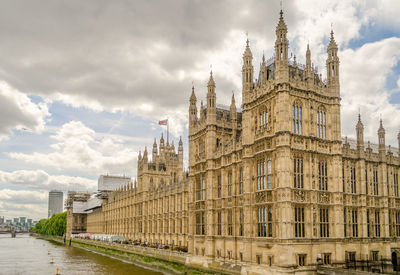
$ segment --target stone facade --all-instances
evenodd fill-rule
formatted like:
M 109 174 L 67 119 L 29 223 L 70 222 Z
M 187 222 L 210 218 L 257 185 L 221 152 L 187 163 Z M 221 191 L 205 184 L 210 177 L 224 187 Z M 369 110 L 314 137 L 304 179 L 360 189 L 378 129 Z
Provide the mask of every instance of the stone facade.
M 360 115 L 356 127 L 356 140 L 342 139 L 341 132 L 339 65 L 338 49 L 332 30 L 327 52 L 327 80 L 312 66 L 310 50 L 307 46 L 305 66 L 297 63 L 296 56 L 288 58 L 287 28 L 281 11 L 276 31 L 275 55 L 267 61 L 263 55 L 258 77 L 254 82 L 253 56 L 247 39 L 243 56 L 241 109 L 237 109 L 234 94 L 229 108 L 216 104 L 216 85 L 211 72 L 207 88 L 207 102 L 197 110 L 197 100 L 193 86 L 189 108 L 189 174 L 185 173 L 183 167 L 183 143 L 179 141 L 178 151 L 161 137 L 159 148 L 154 141 L 151 160 L 146 148 L 143 155 L 139 152 L 137 181 L 109 191 L 103 179 L 98 184 L 105 187 L 99 193 L 100 204 L 87 205 L 83 212 L 68 204 L 67 233 L 75 232 L 81 224 L 74 225 L 75 216 L 87 214 L 87 232 L 122 235 L 127 239 L 158 244 L 188 246 L 187 264 L 214 266 L 220 262 L 240 266 L 242 272 L 265 273 L 312 272 L 317 264 L 341 266 L 347 260 L 374 260 L 398 256 L 400 245 L 400 202 L 398 177 L 400 166 L 399 149 L 385 146 L 385 131 L 381 120 L 378 132 L 378 144 L 364 143 L 364 129 Z M 76 208 L 83 207 L 79 204 L 80 196 L 70 196 L 78 201 Z
M 399 158 L 397 149 L 385 148 L 385 133 L 381 122 L 378 133 L 379 143 L 375 152 L 370 145 L 364 147 L 362 119 L 357 124 L 357 139 L 355 143 L 341 138 L 339 65 L 338 49 L 332 30 L 327 52 L 327 79 L 323 80 L 311 63 L 311 52 L 307 46 L 305 65 L 297 64 L 296 57 L 288 58 L 287 28 L 281 11 L 276 31 L 275 55 L 266 61 L 263 55 L 259 77 L 254 81 L 253 57 L 248 39 L 243 56 L 242 79 L 242 109 L 238 112 L 233 95 L 230 107 L 224 108 L 216 104 L 216 85 L 211 72 L 207 88 L 207 101 L 205 107 L 202 102 L 198 115 L 196 94 L 193 86 L 189 109 L 189 262 L 205 265 L 220 261 L 267 267 L 265 272 L 279 272 L 295 268 L 300 271 L 316 264 L 339 264 L 351 259 L 391 258 L 391 253 L 400 247 L 400 200 L 398 188 Z
M 130 240 L 155 244 L 164 244 L 187 247 L 188 217 L 188 179 L 183 167 L 183 143 L 180 139 L 177 154 L 174 144 L 165 143 L 164 138 L 161 136 L 159 148 L 154 140 L 151 161 L 146 148 L 143 155 L 139 154 L 138 163 L 138 176 L 137 181 L 123 185 L 112 191 L 101 191 L 98 196 L 102 199 L 101 207 L 91 208 L 88 199 L 85 208 L 87 215 L 87 228 L 82 232 L 120 235 Z M 104 178 L 99 183 L 99 188 L 104 185 Z

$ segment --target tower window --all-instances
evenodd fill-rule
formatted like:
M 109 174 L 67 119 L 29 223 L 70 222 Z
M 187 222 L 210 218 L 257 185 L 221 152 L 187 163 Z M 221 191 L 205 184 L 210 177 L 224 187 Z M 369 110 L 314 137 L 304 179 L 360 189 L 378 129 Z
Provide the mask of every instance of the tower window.
M 222 214 L 220 210 L 217 214 L 217 235 L 221 235 L 222 233 Z
M 265 188 L 265 159 L 259 159 L 257 162 L 257 191 L 264 190 Z
M 228 173 L 228 196 L 232 196 L 233 190 L 232 177 L 232 173 L 230 173 L 232 172 Z
M 320 237 L 329 237 L 329 215 L 328 208 L 320 208 Z
M 350 181 L 351 193 L 355 194 L 356 192 L 356 169 L 354 165 L 355 164 L 351 164 L 350 171 Z
M 327 161 L 325 160 L 320 160 L 318 166 L 319 184 L 319 190 L 327 191 L 328 189 L 328 184 L 327 167 Z
M 228 211 L 227 224 L 228 226 L 227 230 L 228 230 L 227 234 L 228 232 L 228 235 L 233 235 L 233 219 L 232 210 Z
M 358 237 L 358 214 L 357 209 L 353 209 L 351 213 L 352 215 L 351 220 L 352 236 L 353 237 Z
M 324 111 L 320 110 L 318 111 L 317 112 L 317 137 L 324 139 L 326 138 L 326 114 Z
M 257 217 L 258 233 L 258 237 L 272 237 L 272 207 L 268 206 L 263 206 L 258 208 Z
M 373 185 L 374 195 L 378 195 L 379 193 L 378 186 L 379 188 L 378 183 L 378 172 L 376 167 L 374 167 L 373 170 Z
M 303 159 L 301 158 L 295 157 L 294 160 L 294 188 L 304 188 L 303 179 Z
M 304 207 L 297 207 L 293 210 L 295 210 L 295 232 L 295 237 L 305 237 L 305 232 L 304 213 Z
M 292 107 L 293 128 L 293 133 L 301 135 L 302 133 L 302 108 L 298 103 L 294 103 Z

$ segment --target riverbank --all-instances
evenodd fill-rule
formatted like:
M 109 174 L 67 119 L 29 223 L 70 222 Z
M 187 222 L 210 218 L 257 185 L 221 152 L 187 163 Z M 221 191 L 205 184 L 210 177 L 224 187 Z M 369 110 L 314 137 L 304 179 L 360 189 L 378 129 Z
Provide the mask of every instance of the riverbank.
M 200 267 L 186 266 L 186 253 L 167 250 L 156 249 L 144 247 L 122 244 L 101 242 L 97 241 L 81 239 L 73 239 L 71 242 L 71 246 L 83 249 L 132 263 L 141 267 L 147 268 L 167 274 L 186 274 L 190 275 L 213 274 L 232 274 L 232 272 L 223 272 L 219 270 L 205 270 Z M 56 242 L 64 245 L 64 240 L 60 237 L 56 237 L 39 235 L 34 235 L 35 237 Z M 65 245 L 69 245 L 69 241 L 67 241 Z

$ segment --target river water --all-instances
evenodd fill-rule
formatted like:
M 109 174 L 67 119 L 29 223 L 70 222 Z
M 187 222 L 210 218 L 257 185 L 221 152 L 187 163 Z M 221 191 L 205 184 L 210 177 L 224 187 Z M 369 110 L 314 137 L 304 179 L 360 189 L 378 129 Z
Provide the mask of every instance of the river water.
M 151 275 L 162 274 L 141 267 L 82 249 L 73 247 L 65 246 L 61 244 L 32 237 L 27 234 L 17 234 L 16 238 L 11 238 L 11 234 L 0 234 L 0 275 L 10 275 L 19 274 L 23 275 L 38 274 L 42 275 L 49 274 L 56 274 L 56 269 L 59 268 L 59 274 L 104 274 L 117 275 L 129 274 L 142 275 L 147 274 Z

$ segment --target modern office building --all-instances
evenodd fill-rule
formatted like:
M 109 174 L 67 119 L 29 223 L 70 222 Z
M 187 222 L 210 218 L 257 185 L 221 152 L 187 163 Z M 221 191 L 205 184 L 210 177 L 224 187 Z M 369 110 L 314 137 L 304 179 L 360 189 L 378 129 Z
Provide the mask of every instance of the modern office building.
M 48 209 L 48 215 L 49 219 L 53 214 L 55 214 L 63 212 L 63 192 L 61 191 L 53 190 L 49 192 Z

